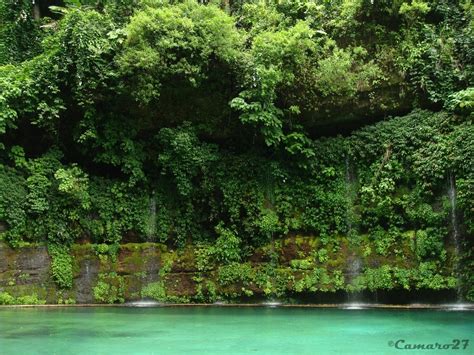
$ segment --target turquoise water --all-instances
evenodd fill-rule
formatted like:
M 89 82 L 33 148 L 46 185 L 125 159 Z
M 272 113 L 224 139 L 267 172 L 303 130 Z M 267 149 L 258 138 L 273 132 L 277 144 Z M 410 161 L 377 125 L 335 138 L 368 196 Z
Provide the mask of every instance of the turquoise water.
M 456 312 L 425 310 L 349 310 L 327 309 L 195 307 L 171 308 L 38 308 L 18 309 L 6 308 L 0 309 L 0 354 L 273 354 L 415 354 L 445 353 L 474 354 L 474 312 Z M 398 350 L 390 343 L 398 341 L 398 346 L 424 343 L 453 344 L 453 339 L 470 340 L 466 349 L 462 349 L 465 343 L 459 343 L 459 350 Z

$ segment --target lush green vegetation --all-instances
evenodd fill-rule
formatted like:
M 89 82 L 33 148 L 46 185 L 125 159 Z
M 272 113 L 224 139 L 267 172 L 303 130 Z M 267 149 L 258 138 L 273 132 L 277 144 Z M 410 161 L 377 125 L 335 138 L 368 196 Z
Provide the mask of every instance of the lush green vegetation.
M 0 305 L 33 305 L 44 304 L 45 302 L 44 300 L 38 299 L 37 295 L 33 294 L 34 295 L 30 295 L 18 297 L 14 297 L 9 294 L 5 292 L 0 292 Z
M 35 20 L 31 1 L 5 0 L 0 6 L 0 223 L 6 228 L 1 237 L 15 247 L 26 241 L 48 243 L 54 280 L 64 290 L 73 286 L 73 263 L 69 250 L 74 243 L 86 240 L 97 244 L 97 255 L 113 257 L 122 241 L 156 241 L 175 249 L 194 244 L 199 275 L 196 279 L 202 299 L 214 300 L 215 288 L 242 282 L 242 295 L 251 295 L 251 284 L 267 290 L 270 295 L 286 292 L 287 275 L 272 264 L 272 250 L 268 251 L 270 261 L 266 270 L 255 270 L 245 260 L 260 247 L 271 245 L 286 235 L 300 234 L 316 236 L 319 242 L 312 255 L 293 259 L 290 266 L 305 275 L 292 286 L 291 292 L 344 289 L 343 270 L 328 270 L 322 266 L 337 257 L 343 235 L 367 258 L 380 258 L 379 267 L 364 267 L 358 280 L 353 280 L 352 289 L 432 288 L 456 288 L 454 277 L 460 276 L 465 297 L 474 300 L 473 252 L 474 214 L 474 35 L 472 1 L 433 0 L 385 1 L 352 0 L 276 1 L 213 1 L 103 0 L 48 2 L 56 6 Z M 116 273 L 103 273 L 93 292 L 98 302 L 123 302 L 123 281 Z M 417 264 L 396 268 L 384 262 L 384 258 L 405 256 L 404 238 L 412 232 L 411 251 L 417 255 Z M 170 299 L 161 280 L 146 287 L 142 294 L 161 300 Z M 459 225 L 459 249 L 454 246 L 454 222 Z M 212 264 L 219 275 L 213 280 L 205 279 Z M 451 182 L 456 188 L 456 206 L 448 193 Z M 16 302 L 3 295 L 3 303 Z

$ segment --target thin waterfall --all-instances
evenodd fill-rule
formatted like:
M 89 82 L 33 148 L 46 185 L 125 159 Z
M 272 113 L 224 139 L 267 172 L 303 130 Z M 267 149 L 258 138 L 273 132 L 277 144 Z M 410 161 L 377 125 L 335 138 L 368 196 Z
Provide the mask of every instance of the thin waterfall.
M 281 303 L 277 298 L 275 290 L 276 286 L 275 277 L 276 270 L 278 266 L 279 260 L 279 256 L 275 248 L 275 242 L 274 231 L 270 231 L 268 237 L 270 242 L 271 252 L 271 256 L 270 260 L 271 266 L 270 280 L 272 292 L 267 299 L 263 304 L 269 307 L 275 307 L 280 305 Z M 273 176 L 267 172 L 265 179 L 265 196 L 267 201 L 273 210 L 275 204 L 274 181 Z
M 352 215 L 353 195 L 354 175 L 352 171 L 351 160 L 350 162 L 349 154 L 346 154 L 345 161 L 345 172 L 344 176 L 345 178 L 346 204 L 346 226 L 348 235 L 351 236 L 353 232 Z M 354 252 L 352 256 L 348 261 L 348 267 L 346 273 L 348 280 L 347 284 L 355 287 L 356 279 L 360 276 L 362 267 L 362 262 L 359 256 Z M 362 301 L 360 292 L 354 290 L 347 293 L 347 302 L 354 306 Z
M 79 293 L 77 301 L 80 303 L 85 301 L 89 303 L 89 297 L 93 292 L 94 282 L 97 281 L 93 278 L 98 275 L 93 271 L 97 271 L 92 264 L 91 266 L 91 259 L 87 258 L 83 261 L 81 268 L 81 274 L 79 278 L 75 283 L 77 282 Z
M 90 278 L 90 261 L 87 259 L 85 262 L 85 275 L 87 280 L 91 279 Z
M 154 241 L 155 234 L 156 228 L 156 199 L 155 192 L 153 189 L 149 202 L 149 212 L 147 224 L 147 241 Z
M 359 257 L 354 254 L 352 258 L 348 260 L 349 264 L 346 275 L 348 276 L 348 284 L 356 288 L 356 279 L 360 276 L 362 263 Z M 361 297 L 360 291 L 356 290 L 348 292 L 347 298 L 347 302 L 351 304 L 356 304 L 361 302 Z
M 89 286 L 91 287 L 92 283 L 91 279 L 90 266 L 90 260 L 88 259 L 86 259 L 84 263 L 85 265 L 85 283 Z
M 457 199 L 456 183 L 454 174 L 450 173 L 448 177 L 448 195 L 451 207 L 450 211 L 450 215 L 452 231 L 452 239 L 454 244 L 455 260 L 455 264 L 454 266 L 456 275 L 458 279 L 457 286 L 457 301 L 460 302 L 462 301 L 462 293 L 460 279 L 460 270 L 459 259 L 461 252 L 460 236 L 460 231 L 457 213 L 456 199 Z
M 276 285 L 275 278 L 276 274 L 276 270 L 279 262 L 279 256 L 275 249 L 275 242 L 274 233 L 270 232 L 268 236 L 270 243 L 270 251 L 271 249 L 270 256 L 269 265 L 270 267 L 267 274 L 270 279 L 269 281 L 271 286 L 271 293 L 266 295 L 266 299 L 260 304 L 270 307 L 276 307 L 282 304 L 277 298 L 277 295 L 275 291 Z
M 279 257 L 275 250 L 275 246 L 274 233 L 272 232 L 270 236 L 271 240 L 271 255 L 270 262 L 272 267 L 271 268 L 271 275 L 269 275 L 271 279 L 270 281 L 271 283 L 272 293 L 268 296 L 270 296 L 268 300 L 262 303 L 266 306 L 271 307 L 276 307 L 282 304 L 281 303 L 278 299 L 277 300 L 275 289 L 276 286 L 275 281 L 275 271 L 278 265 L 278 259 Z
M 352 189 L 353 177 L 351 173 L 351 169 L 349 156 L 347 153 L 345 160 L 345 177 L 346 197 L 347 201 L 346 212 L 346 224 L 349 236 L 351 234 L 352 230 L 352 218 L 351 214 L 352 206 Z
M 157 254 L 157 249 L 155 243 L 150 243 L 147 252 L 147 258 L 146 262 L 144 266 L 145 270 L 144 276 L 142 278 L 142 283 L 141 288 L 145 287 L 151 283 L 156 282 L 158 278 L 159 270 L 159 266 Z
M 149 200 L 149 210 L 147 224 L 146 237 L 146 241 L 150 243 L 148 250 L 148 259 L 145 267 L 146 267 L 145 277 L 142 280 L 142 287 L 156 281 L 157 276 L 158 272 L 158 261 L 156 255 L 156 244 L 155 246 L 156 238 L 156 198 L 155 191 L 153 190 Z

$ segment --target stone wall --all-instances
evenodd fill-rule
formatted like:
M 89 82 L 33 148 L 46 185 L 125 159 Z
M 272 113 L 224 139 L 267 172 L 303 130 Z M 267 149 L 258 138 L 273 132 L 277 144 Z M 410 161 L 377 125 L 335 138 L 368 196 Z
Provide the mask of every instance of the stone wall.
M 321 246 L 319 238 L 291 236 L 255 250 L 250 256 L 238 263 L 219 264 L 208 250 L 190 246 L 177 250 L 170 250 L 164 245 L 156 243 L 136 243 L 122 244 L 116 255 L 100 254 L 97 247 L 92 244 L 77 244 L 72 247 L 73 265 L 73 287 L 68 290 L 61 290 L 55 285 L 50 269 L 51 261 L 46 245 L 28 245 L 13 249 L 0 242 L 0 292 L 16 297 L 35 295 L 41 300 L 53 304 L 66 302 L 81 303 L 103 303 L 124 302 L 150 298 L 165 302 L 213 302 L 221 300 L 239 301 L 260 298 L 304 299 L 307 303 L 331 300 L 344 301 L 346 292 L 354 292 L 358 287 L 366 293 L 382 294 L 389 289 L 415 294 L 419 291 L 422 280 L 417 279 L 416 274 L 404 284 L 398 275 L 400 270 L 408 272 L 420 269 L 420 263 L 411 249 L 413 234 L 407 234 L 399 244 L 396 252 L 385 256 L 366 252 L 371 248 L 367 241 L 354 245 L 342 236 L 337 246 L 331 245 Z M 452 292 L 455 287 L 453 280 L 453 266 L 449 255 L 447 262 L 432 272 L 438 283 L 430 291 Z

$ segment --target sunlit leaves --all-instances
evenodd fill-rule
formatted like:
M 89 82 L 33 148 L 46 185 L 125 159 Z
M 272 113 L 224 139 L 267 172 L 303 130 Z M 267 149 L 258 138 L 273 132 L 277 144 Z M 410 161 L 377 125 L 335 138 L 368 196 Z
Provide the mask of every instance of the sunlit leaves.
M 162 83 L 167 80 L 185 80 L 192 86 L 199 86 L 201 81 L 206 78 L 214 60 L 230 65 L 235 62 L 239 56 L 242 40 L 242 36 L 234 26 L 233 19 L 215 6 L 201 6 L 196 3 L 188 1 L 172 6 L 164 6 L 148 7 L 133 16 L 130 23 L 126 28 L 127 38 L 125 44 L 125 49 L 119 60 L 121 69 L 126 75 L 130 75 L 134 82 L 134 89 L 132 93 L 136 100 L 144 104 L 159 96 Z

